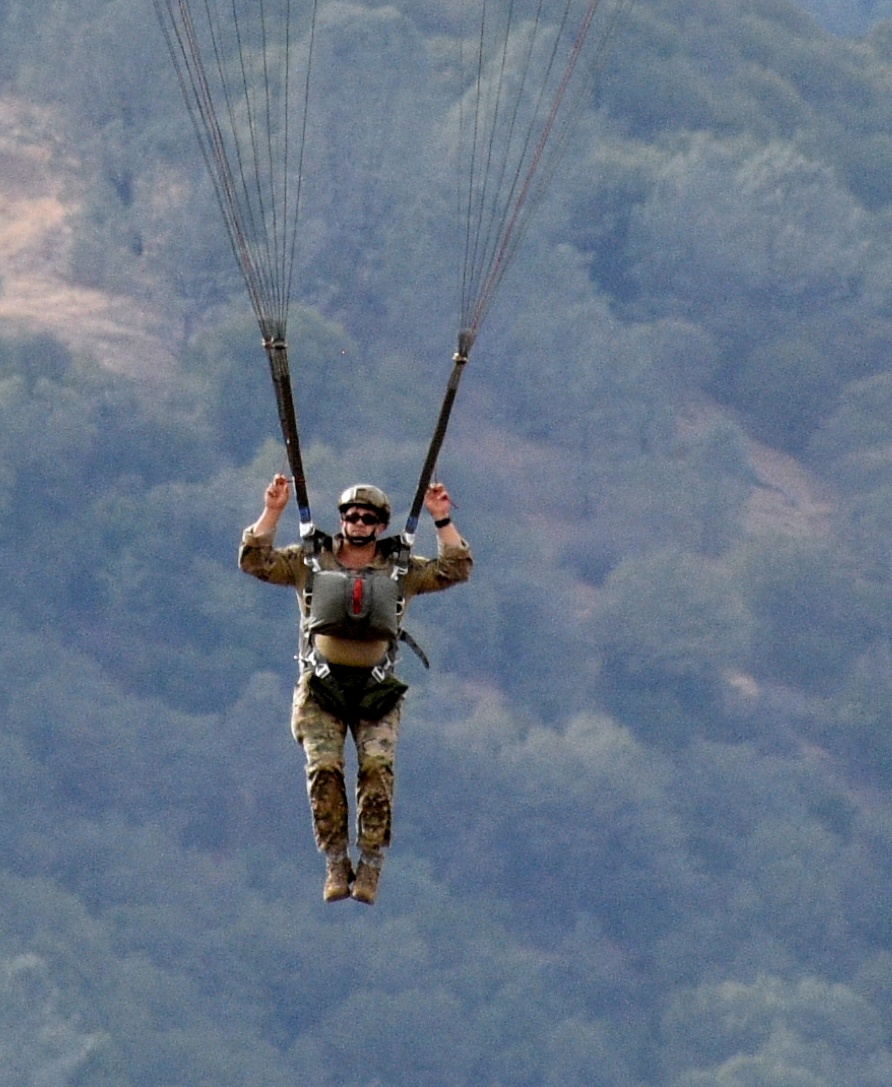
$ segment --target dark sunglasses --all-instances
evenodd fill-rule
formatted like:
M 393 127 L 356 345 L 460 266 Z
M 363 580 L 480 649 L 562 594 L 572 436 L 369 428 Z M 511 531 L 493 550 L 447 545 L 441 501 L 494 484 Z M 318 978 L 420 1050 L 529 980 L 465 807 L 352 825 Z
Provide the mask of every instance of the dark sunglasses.
M 378 516 L 372 513 L 362 513 L 353 511 L 343 515 L 343 521 L 352 524 L 361 523 L 365 525 L 375 525 L 380 523 Z

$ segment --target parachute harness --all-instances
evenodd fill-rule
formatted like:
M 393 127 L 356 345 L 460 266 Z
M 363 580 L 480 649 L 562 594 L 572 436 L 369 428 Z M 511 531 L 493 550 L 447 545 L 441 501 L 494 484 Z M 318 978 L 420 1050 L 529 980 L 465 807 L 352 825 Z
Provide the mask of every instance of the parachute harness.
M 429 668 L 429 661 L 423 650 L 402 625 L 406 604 L 403 588 L 406 569 L 395 565 L 391 574 L 354 570 L 324 570 L 319 557 L 322 550 L 333 550 L 333 538 L 315 531 L 312 539 L 304 544 L 304 561 L 309 569 L 303 593 L 304 611 L 302 621 L 303 646 L 299 658 L 302 667 L 325 679 L 331 673 L 331 665 L 315 646 L 315 635 L 321 633 L 354 639 L 360 631 L 362 640 L 387 640 L 388 648 L 382 661 L 371 669 L 372 678 L 379 684 L 393 674 L 398 658 L 398 642 L 403 641 L 413 650 L 425 666 Z M 395 537 L 380 543 L 379 547 L 401 554 L 403 546 Z

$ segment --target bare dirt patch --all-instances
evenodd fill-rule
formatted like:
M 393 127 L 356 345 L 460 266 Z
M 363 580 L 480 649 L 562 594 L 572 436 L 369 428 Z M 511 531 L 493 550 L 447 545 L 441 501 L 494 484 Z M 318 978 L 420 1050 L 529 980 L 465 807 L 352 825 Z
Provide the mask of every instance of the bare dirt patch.
M 752 485 L 744 508 L 743 525 L 746 532 L 754 535 L 775 534 L 809 538 L 825 535 L 829 530 L 834 507 L 825 485 L 792 456 L 762 443 L 747 434 L 745 441 L 748 468 L 752 476 Z M 689 404 L 678 419 L 679 434 L 686 437 L 715 425 L 724 417 L 724 410 L 716 403 L 700 398 L 696 404 Z
M 746 510 L 745 525 L 749 531 L 757 534 L 769 532 L 796 536 L 808 539 L 824 535 L 829 531 L 833 504 L 826 498 L 820 485 L 794 458 L 751 440 L 748 444 L 749 459 L 758 483 L 751 493 Z
M 74 284 L 70 273 L 75 220 L 80 207 L 78 195 L 90 183 L 74 150 L 67 146 L 61 127 L 50 111 L 10 98 L 0 98 L 0 333 L 8 335 L 51 334 L 76 355 L 88 355 L 114 370 L 143 375 L 167 372 L 174 359 L 153 329 L 157 320 L 130 299 Z

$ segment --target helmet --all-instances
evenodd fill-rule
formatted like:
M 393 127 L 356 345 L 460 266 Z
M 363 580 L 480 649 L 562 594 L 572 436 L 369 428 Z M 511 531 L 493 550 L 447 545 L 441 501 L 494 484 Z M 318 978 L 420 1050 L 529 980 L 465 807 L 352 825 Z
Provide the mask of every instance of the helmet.
M 385 524 L 390 522 L 391 508 L 387 495 L 377 487 L 369 484 L 357 484 L 344 491 L 339 498 L 338 508 L 341 513 L 351 506 L 368 507 L 378 512 Z

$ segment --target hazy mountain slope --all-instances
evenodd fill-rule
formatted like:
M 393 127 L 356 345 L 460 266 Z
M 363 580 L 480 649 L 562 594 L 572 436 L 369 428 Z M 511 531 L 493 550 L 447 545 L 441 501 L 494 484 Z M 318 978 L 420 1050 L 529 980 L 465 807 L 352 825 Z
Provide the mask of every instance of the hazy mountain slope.
M 887 1087 L 892 1080 L 892 791 L 892 574 L 892 366 L 888 65 L 882 41 L 837 40 L 781 0 L 637 0 L 618 51 L 470 361 L 441 465 L 477 559 L 471 585 L 413 605 L 410 627 L 433 659 L 429 675 L 410 655 L 401 666 L 411 685 L 399 748 L 397 830 L 375 910 L 324 907 L 299 753 L 286 728 L 296 634 L 293 596 L 240 575 L 234 548 L 283 458 L 262 350 L 144 5 L 125 0 L 6 2 L 0 48 L 7 80 L 0 359 L 0 676 L 0 1058 L 21 1080 L 77 1087 L 235 1086 L 412 1087 Z M 312 497 L 321 525 L 332 527 L 332 495 L 359 474 L 383 483 L 405 507 L 451 360 L 453 279 L 440 139 L 447 132 L 450 8 L 331 2 L 319 37 L 321 171 L 308 195 L 311 265 L 290 334 Z
M 83 161 L 66 135 L 60 118 L 50 110 L 9 96 L 0 100 L 0 155 L 2 159 L 0 222 L 0 258 L 3 270 L 0 318 L 7 329 L 56 337 L 76 354 L 87 354 L 118 370 L 159 373 L 173 361 L 160 332 L 160 315 L 141 305 L 129 294 L 116 295 L 78 285 L 71 275 L 70 262 L 75 220 L 81 209 L 84 191 L 90 182 L 91 165 Z

